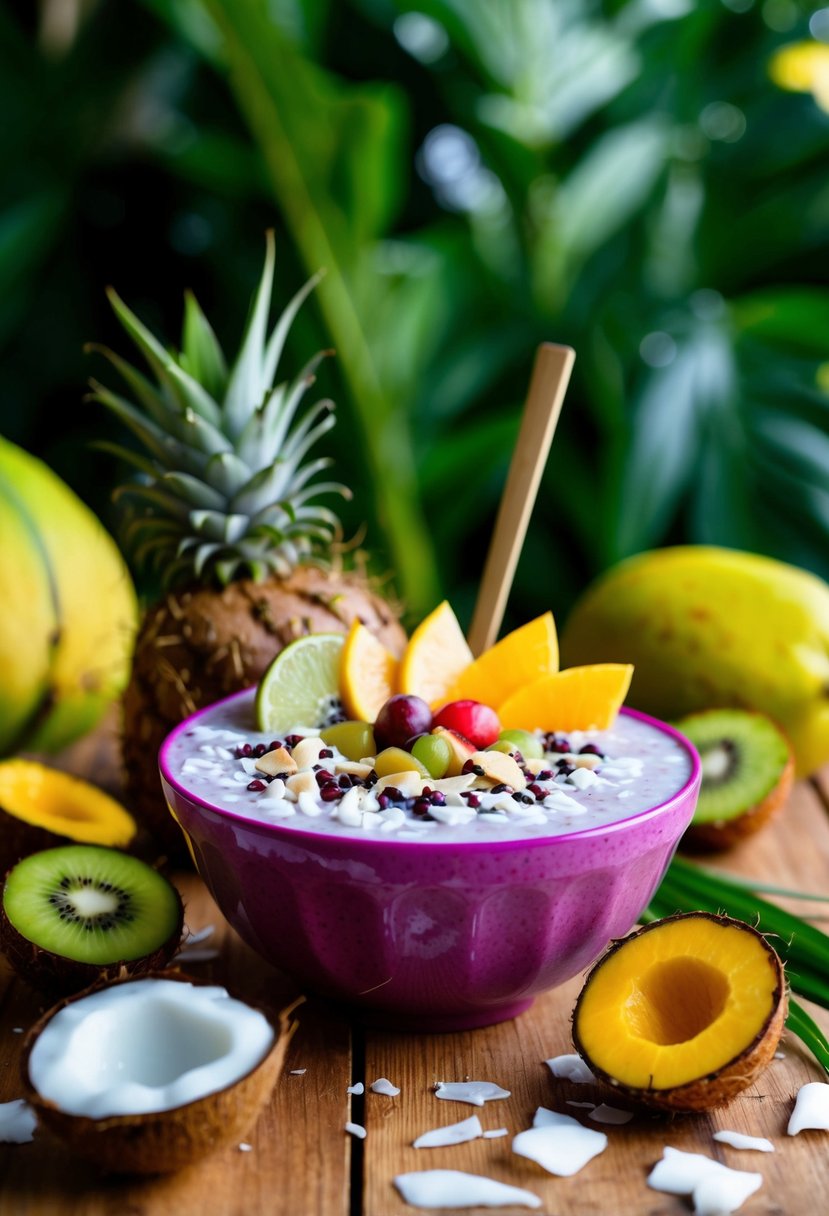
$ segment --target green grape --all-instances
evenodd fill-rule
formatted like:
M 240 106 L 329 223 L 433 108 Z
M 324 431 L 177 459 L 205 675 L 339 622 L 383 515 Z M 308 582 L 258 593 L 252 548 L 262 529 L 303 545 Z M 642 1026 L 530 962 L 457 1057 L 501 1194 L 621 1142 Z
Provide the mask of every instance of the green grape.
M 509 729 L 501 731 L 498 742 L 506 742 L 511 746 L 511 750 L 518 750 L 525 759 L 541 759 L 545 755 L 541 741 L 533 733 L 519 729 Z
M 452 759 L 452 752 L 448 743 L 438 735 L 424 734 L 416 739 L 412 746 L 412 755 L 423 764 L 432 778 L 437 780 L 445 775 Z
M 379 752 L 376 757 L 374 767 L 379 777 L 388 776 L 395 773 L 413 771 L 425 778 L 430 775 L 424 764 L 410 753 L 398 747 L 389 747 Z
M 516 749 L 516 744 L 509 742 L 508 740 L 500 738 L 488 746 L 485 750 L 501 752 L 505 754 L 512 754 Z
M 330 726 L 321 731 L 320 736 L 324 742 L 334 747 L 349 760 L 358 761 L 366 757 L 373 757 L 377 749 L 371 724 L 360 721 L 345 721 Z

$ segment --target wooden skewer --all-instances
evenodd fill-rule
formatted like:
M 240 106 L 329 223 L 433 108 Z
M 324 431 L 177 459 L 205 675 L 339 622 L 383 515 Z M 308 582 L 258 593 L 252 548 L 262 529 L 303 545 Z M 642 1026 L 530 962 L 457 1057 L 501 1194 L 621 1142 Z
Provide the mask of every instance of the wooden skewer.
M 497 638 L 529 521 L 565 395 L 575 357 L 574 349 L 566 346 L 543 342 L 538 349 L 516 444 L 499 508 L 468 636 L 469 646 L 475 656 L 489 648 Z

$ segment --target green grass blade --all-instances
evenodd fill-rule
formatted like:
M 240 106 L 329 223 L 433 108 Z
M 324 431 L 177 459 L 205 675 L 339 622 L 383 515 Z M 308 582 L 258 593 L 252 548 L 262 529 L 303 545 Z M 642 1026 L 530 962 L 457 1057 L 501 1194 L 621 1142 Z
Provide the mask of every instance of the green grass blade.
M 829 1041 L 808 1013 L 795 1001 L 790 999 L 786 1026 L 811 1052 L 820 1065 L 829 1073 Z

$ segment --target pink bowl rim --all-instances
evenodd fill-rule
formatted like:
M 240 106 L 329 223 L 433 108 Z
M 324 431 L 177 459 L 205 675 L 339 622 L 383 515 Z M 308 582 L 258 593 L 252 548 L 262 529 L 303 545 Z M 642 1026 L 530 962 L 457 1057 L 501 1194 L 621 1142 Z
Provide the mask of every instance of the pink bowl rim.
M 673 810 L 678 803 L 691 796 L 701 782 L 702 770 L 699 754 L 688 738 L 670 724 L 632 708 L 622 707 L 620 713 L 646 723 L 671 738 L 687 752 L 691 759 L 691 773 L 681 788 L 666 801 L 621 820 L 572 832 L 547 836 L 472 841 L 454 840 L 446 841 L 434 840 L 414 841 L 365 835 L 315 832 L 254 818 L 218 806 L 195 794 L 171 774 L 168 755 L 178 738 L 204 715 L 229 702 L 251 695 L 256 690 L 254 686 L 236 692 L 196 711 L 185 719 L 168 734 L 159 751 L 158 762 L 162 778 L 179 796 L 198 808 L 240 826 L 256 829 L 268 836 L 307 844 L 312 841 L 317 849 L 322 845 L 347 845 L 368 851 L 415 848 L 420 852 L 456 850 L 493 851 L 498 852 L 530 847 L 562 847 L 575 841 L 587 841 L 637 827 Z

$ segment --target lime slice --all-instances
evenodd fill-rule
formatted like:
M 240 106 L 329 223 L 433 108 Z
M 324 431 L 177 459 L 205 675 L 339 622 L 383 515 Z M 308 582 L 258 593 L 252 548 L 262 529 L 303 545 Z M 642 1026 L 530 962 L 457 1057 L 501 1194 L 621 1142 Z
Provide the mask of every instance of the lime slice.
M 339 709 L 339 670 L 344 638 L 341 634 L 317 633 L 297 638 L 279 653 L 262 676 L 256 695 L 256 714 L 258 729 L 278 736 L 299 726 L 317 729 L 330 722 L 333 713 Z

